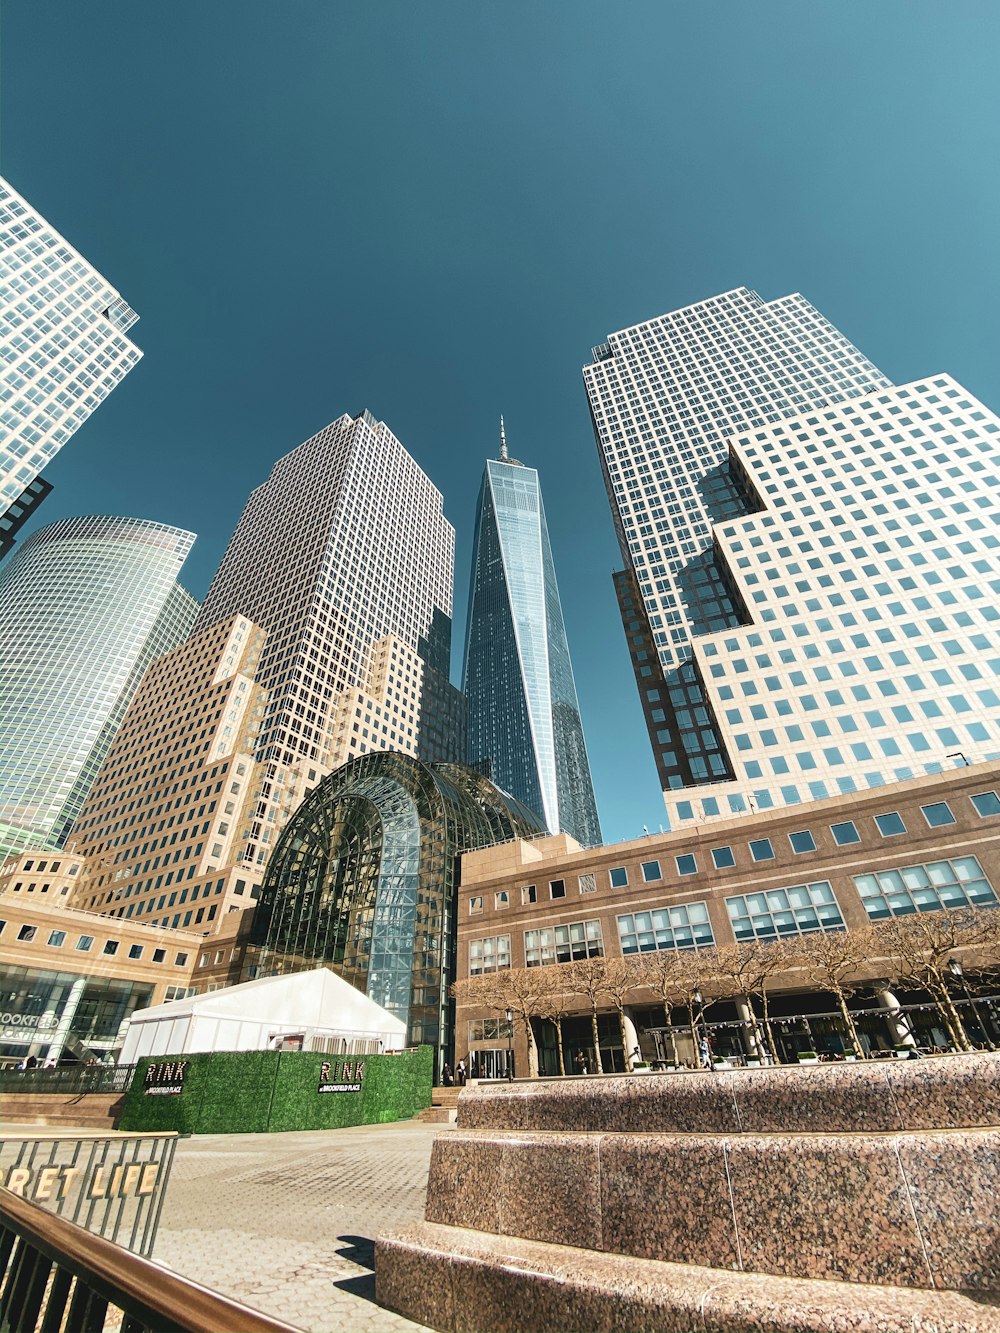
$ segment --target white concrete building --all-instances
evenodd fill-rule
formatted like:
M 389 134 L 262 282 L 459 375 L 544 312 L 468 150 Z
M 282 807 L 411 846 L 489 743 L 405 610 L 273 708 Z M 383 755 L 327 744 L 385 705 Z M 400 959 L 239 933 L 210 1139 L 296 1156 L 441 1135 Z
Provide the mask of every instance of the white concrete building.
M 463 758 L 460 695 L 448 683 L 455 533 L 443 514 L 442 495 L 390 430 L 366 411 L 353 418 L 345 414 L 278 461 L 267 480 L 253 491 L 205 599 L 196 628 L 201 629 L 239 613 L 266 630 L 267 637 L 256 678 L 270 698 L 255 752 L 265 766 L 260 815 L 251 832 L 249 850 L 263 866 L 281 828 L 306 794 L 331 769 L 356 754 L 393 748 L 431 760 Z M 422 658 L 422 671 L 414 672 L 405 650 Z
M 115 289 L 8 183 L 0 178 L 0 518 L 23 497 L 44 467 L 141 357 L 141 352 L 126 335 L 138 318 Z
M 987 594 L 1000 573 L 989 529 L 993 525 L 996 420 L 945 376 L 898 390 L 799 295 L 768 303 L 741 288 L 613 335 L 583 373 L 625 566 L 616 579 L 623 619 L 669 816 L 673 824 L 805 801 L 919 774 L 996 752 L 988 681 L 996 645 L 988 610 L 968 589 L 978 582 Z M 892 680 L 901 697 L 864 698 L 861 682 L 840 675 L 849 660 L 857 672 Z M 938 662 L 961 631 L 961 662 Z M 850 732 L 849 712 L 868 737 Z

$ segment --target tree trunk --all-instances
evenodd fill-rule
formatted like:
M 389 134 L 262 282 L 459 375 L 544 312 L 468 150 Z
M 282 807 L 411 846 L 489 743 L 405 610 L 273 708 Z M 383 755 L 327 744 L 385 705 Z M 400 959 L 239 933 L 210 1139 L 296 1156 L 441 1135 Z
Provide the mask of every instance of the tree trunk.
M 847 1029 L 856 1057 L 862 1059 L 866 1058 L 853 1018 L 846 1003 L 846 999 L 842 991 L 837 985 L 830 987 L 837 1000 L 843 1020 Z
M 629 1051 L 624 1020 L 624 1009 L 622 1005 L 617 1008 L 620 1032 L 621 1037 L 624 1063 L 626 1073 L 631 1072 L 631 1056 Z
M 592 1004 L 591 1020 L 595 1059 L 595 1073 L 600 1074 L 604 1074 L 601 1056 L 599 1042 L 597 1011 L 596 1004 Z
M 776 1066 L 781 1064 L 769 1018 L 769 1007 L 766 987 L 762 987 L 761 993 L 763 1013 L 763 1022 L 768 1045 L 772 1059 Z
M 556 1030 L 558 1059 L 559 1071 L 561 1076 L 565 1076 L 566 1072 L 565 1068 L 563 1043 L 561 1025 L 561 1016 L 557 1016 L 551 1020 L 554 1024 Z
M 663 1006 L 666 1023 L 669 1033 L 674 1065 L 677 1066 L 680 1064 L 676 1041 L 676 1036 L 673 1030 L 672 1017 L 672 1006 L 664 999 Z
M 957 1047 L 969 1051 L 975 1049 L 966 1031 L 960 1015 L 953 1003 L 951 996 L 943 979 L 935 975 L 931 984 L 928 988 L 935 997 L 937 1006 L 942 1012 Z

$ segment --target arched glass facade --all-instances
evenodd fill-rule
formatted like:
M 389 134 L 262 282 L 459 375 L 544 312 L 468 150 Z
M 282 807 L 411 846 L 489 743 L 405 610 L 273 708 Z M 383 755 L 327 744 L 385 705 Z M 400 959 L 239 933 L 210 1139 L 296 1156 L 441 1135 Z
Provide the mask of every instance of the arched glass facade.
M 400 753 L 380 752 L 358 757 L 325 778 L 308 796 L 284 831 L 271 857 L 252 924 L 245 977 L 305 970 L 324 963 L 407 1024 L 410 1044 L 431 1044 L 450 1052 L 453 1034 L 448 989 L 454 978 L 457 925 L 455 911 L 460 853 L 541 832 L 539 817 L 472 769 L 461 765 L 424 763 Z

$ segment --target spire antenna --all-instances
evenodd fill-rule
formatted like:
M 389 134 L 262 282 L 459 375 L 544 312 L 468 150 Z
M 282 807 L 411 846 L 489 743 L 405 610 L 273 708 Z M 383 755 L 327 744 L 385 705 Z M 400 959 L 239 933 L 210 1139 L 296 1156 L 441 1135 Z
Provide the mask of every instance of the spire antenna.
M 506 441 L 503 415 L 501 413 L 500 420 L 500 461 L 508 461 L 508 454 Z

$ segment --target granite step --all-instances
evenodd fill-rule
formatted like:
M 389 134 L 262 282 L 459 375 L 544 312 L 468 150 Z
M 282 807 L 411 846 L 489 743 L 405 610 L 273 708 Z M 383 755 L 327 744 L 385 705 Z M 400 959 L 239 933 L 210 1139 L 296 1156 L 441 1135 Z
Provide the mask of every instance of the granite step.
M 610 1254 L 424 1222 L 376 1240 L 376 1300 L 382 1305 L 441 1333 L 526 1333 L 647 1333 L 1000 1333 L 1000 1308 L 983 1293 L 916 1290 L 892 1286 L 770 1276 Z

